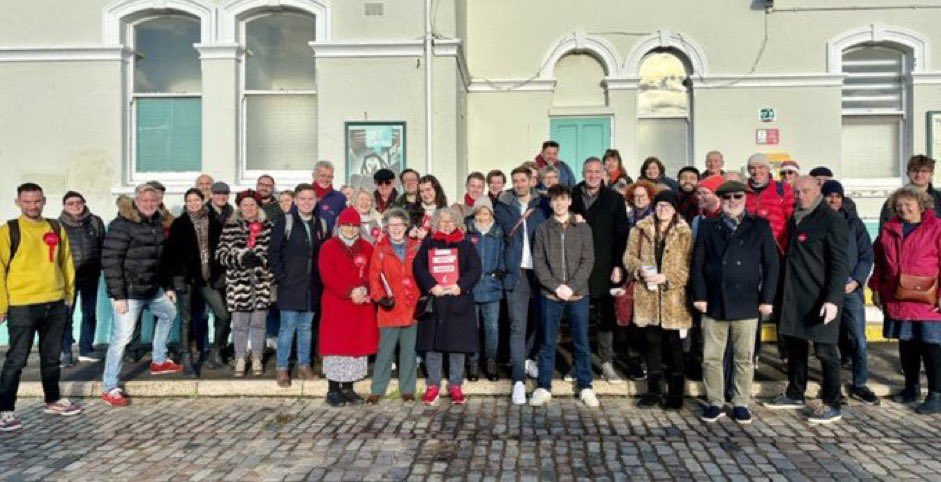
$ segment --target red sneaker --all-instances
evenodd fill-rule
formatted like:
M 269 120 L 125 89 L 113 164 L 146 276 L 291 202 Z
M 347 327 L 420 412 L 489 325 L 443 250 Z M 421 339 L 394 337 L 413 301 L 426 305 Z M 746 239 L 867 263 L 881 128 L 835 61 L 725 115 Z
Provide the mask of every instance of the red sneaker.
M 463 405 L 466 401 L 466 396 L 464 395 L 460 386 L 453 387 L 449 387 L 449 392 L 452 404 L 457 405 Z
M 120 388 L 115 388 L 111 390 L 102 394 L 102 400 L 113 407 L 124 407 L 129 405 L 130 401 L 125 395 Z
M 155 363 L 151 363 L 150 367 L 150 371 L 151 375 L 155 375 L 168 374 L 178 373 L 182 372 L 184 367 L 181 365 L 176 363 L 169 359 L 166 360 L 166 361 L 160 364 Z
M 422 398 L 422 403 L 426 405 L 435 405 L 439 398 L 440 387 L 436 386 L 428 386 L 424 395 Z

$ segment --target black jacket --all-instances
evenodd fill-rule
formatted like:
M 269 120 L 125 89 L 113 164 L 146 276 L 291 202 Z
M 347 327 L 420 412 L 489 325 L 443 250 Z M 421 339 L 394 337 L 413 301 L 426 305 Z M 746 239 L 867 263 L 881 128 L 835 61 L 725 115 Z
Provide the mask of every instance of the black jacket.
M 90 213 L 86 207 L 81 217 L 76 219 L 64 212 L 60 215 L 59 220 L 66 232 L 70 245 L 75 271 L 76 280 L 84 280 L 98 278 L 101 274 L 101 254 L 106 231 L 105 226 L 101 218 Z
M 789 248 L 784 260 L 783 294 L 781 308 L 780 334 L 819 343 L 838 343 L 840 316 L 825 326 L 819 312 L 824 302 L 830 302 L 841 308 L 844 300 L 844 292 L 849 270 L 847 262 L 848 228 L 844 217 L 821 200 L 818 206 L 797 225 L 794 217 L 788 222 Z
M 758 318 L 758 304 L 773 304 L 776 291 L 780 263 L 774 238 L 768 220 L 747 213 L 733 233 L 723 217 L 704 219 L 699 224 L 694 250 L 690 276 L 693 301 L 707 301 L 706 315 L 716 320 L 728 321 Z
M 429 251 L 435 249 L 457 249 L 459 278 L 456 284 L 460 287 L 461 294 L 457 296 L 449 295 L 434 299 L 434 315 L 419 319 L 416 346 L 417 351 L 431 351 L 473 353 L 480 349 L 473 290 L 482 273 L 481 261 L 473 244 L 466 238 L 454 244 L 449 244 L 442 240 L 436 240 L 430 235 L 424 239 L 413 263 L 414 276 L 423 294 L 427 294 L 437 283 L 429 270 Z
M 589 280 L 589 291 L 591 299 L 608 295 L 611 285 L 610 278 L 613 267 L 622 267 L 624 253 L 630 228 L 623 196 L 609 188 L 602 186 L 596 199 L 589 209 L 585 207 L 583 187 L 586 183 L 582 182 L 573 188 L 571 212 L 582 215 L 591 228 L 594 248 L 594 264 Z
M 160 288 L 170 289 L 169 277 L 165 271 L 160 268 L 165 238 L 159 211 L 149 218 L 145 218 L 137 209 L 129 198 L 122 197 L 117 200 L 119 208 L 118 216 L 110 223 L 104 240 L 102 252 L 102 265 L 109 297 L 116 300 L 139 299 L 148 299 L 154 296 Z
M 322 290 L 322 282 L 319 274 L 318 263 L 320 247 L 330 236 L 325 223 L 316 216 L 312 217 L 311 236 L 308 238 L 307 229 L 295 209 L 289 215 L 293 221 L 289 239 L 286 235 L 287 214 L 276 220 L 272 229 L 271 240 L 268 249 L 268 263 L 277 283 L 277 307 L 282 310 L 299 311 L 317 311 Z
M 209 211 L 210 216 L 214 218 L 219 225 L 221 231 L 221 227 L 225 225 L 234 215 L 234 207 L 230 204 L 227 203 L 222 209 L 221 212 L 217 211 L 212 205 L 211 200 L 205 204 L 205 205 Z
M 194 225 L 189 215 L 185 212 L 178 217 L 171 224 L 164 254 L 165 269 L 170 279 L 181 278 L 183 282 L 199 287 L 206 286 L 219 286 L 224 271 L 221 266 L 215 258 L 215 251 L 218 246 L 222 228 L 211 212 L 207 214 L 208 220 L 208 249 L 210 269 L 210 278 L 207 284 L 202 280 L 202 271 L 198 241 Z M 173 286 L 178 290 L 183 286 Z

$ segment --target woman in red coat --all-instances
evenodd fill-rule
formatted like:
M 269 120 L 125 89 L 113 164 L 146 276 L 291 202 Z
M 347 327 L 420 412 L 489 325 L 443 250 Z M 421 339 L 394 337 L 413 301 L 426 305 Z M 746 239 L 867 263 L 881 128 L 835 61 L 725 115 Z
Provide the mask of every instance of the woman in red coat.
M 913 187 L 904 187 L 895 192 L 889 199 L 888 204 L 896 214 L 883 227 L 874 245 L 875 265 L 869 285 L 873 292 L 873 302 L 884 310 L 884 336 L 899 340 L 899 354 L 905 381 L 905 389 L 893 397 L 898 403 L 915 403 L 919 397 L 920 363 L 924 362 L 929 391 L 927 398 L 916 410 L 920 414 L 941 413 L 941 311 L 941 294 L 938 289 L 938 276 L 941 269 L 941 221 L 935 216 L 930 195 Z
M 345 208 L 338 218 L 336 236 L 325 242 L 321 248 L 318 264 L 324 288 L 321 303 L 322 314 L 319 332 L 319 350 L 323 360 L 323 373 L 329 384 L 327 401 L 331 406 L 356 405 L 362 404 L 364 400 L 353 391 L 353 382 L 365 378 L 367 371 L 367 357 L 377 352 L 378 334 L 375 308 L 369 294 L 369 264 L 374 250 L 369 243 L 360 239 L 360 217 L 354 208 Z

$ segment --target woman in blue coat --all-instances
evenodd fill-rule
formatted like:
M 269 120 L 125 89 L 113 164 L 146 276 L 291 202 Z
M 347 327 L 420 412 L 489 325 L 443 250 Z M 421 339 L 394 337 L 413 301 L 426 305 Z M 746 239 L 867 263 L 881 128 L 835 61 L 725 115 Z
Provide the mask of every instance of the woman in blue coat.
M 484 337 L 483 351 L 485 358 L 485 372 L 488 379 L 495 382 L 498 378 L 498 368 L 496 360 L 499 338 L 499 327 L 500 301 L 503 297 L 503 282 L 506 273 L 505 256 L 505 244 L 503 231 L 494 219 L 492 203 L 488 197 L 482 196 L 476 200 L 472 211 L 473 215 L 468 224 L 467 236 L 474 245 L 482 265 L 482 275 L 473 290 L 473 294 L 479 325 L 483 325 Z M 480 350 L 470 355 L 468 380 L 476 381 L 479 368 Z

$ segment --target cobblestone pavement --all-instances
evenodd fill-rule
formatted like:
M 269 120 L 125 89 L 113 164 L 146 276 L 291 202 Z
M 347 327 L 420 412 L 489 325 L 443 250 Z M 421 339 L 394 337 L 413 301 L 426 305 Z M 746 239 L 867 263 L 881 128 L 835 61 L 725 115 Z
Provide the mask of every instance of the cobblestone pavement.
M 569 397 L 555 398 L 548 408 L 512 407 L 505 398 L 474 397 L 464 406 L 451 406 L 443 399 L 436 408 L 386 399 L 377 407 L 332 409 L 318 399 L 214 398 L 210 399 L 137 399 L 131 407 L 115 410 L 98 401 L 85 400 L 86 412 L 78 417 L 60 418 L 42 414 L 38 398 L 19 401 L 24 427 L 20 432 L 0 434 L 0 479 L 7 480 L 342 480 L 646 480 L 650 479 L 721 480 L 941 479 L 941 417 L 915 417 L 910 408 L 885 401 L 881 407 L 848 406 L 842 422 L 820 427 L 807 426 L 796 412 L 772 412 L 757 408 L 755 424 L 743 428 L 726 418 L 713 425 L 698 421 L 698 403 L 690 398 L 682 412 L 642 411 L 633 407 L 633 399 L 602 397 L 602 408 L 591 410 Z

